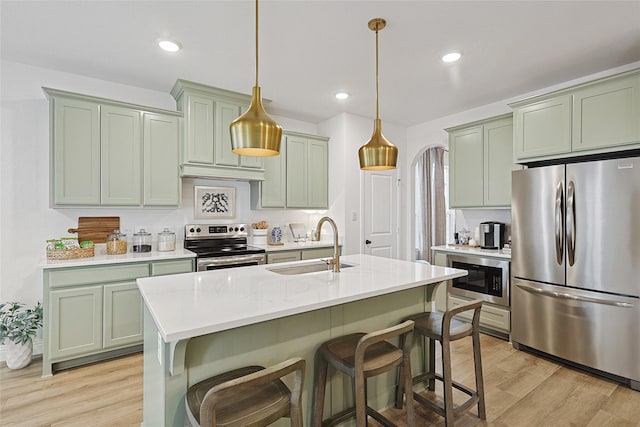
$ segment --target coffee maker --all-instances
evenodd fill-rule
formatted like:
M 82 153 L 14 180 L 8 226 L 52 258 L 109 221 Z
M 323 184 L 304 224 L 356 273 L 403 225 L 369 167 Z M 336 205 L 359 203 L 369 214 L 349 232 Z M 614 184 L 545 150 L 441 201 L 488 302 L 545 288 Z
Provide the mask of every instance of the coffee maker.
M 480 236 L 480 245 L 482 249 L 498 249 L 502 248 L 504 244 L 505 224 L 503 223 L 493 221 L 481 222 L 479 226 Z

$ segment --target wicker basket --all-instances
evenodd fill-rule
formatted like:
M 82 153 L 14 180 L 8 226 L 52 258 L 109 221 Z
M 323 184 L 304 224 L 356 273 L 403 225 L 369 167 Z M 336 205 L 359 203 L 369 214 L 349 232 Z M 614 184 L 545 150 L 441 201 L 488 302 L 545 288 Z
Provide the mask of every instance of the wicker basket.
M 94 247 L 89 248 L 79 248 L 64 250 L 47 250 L 47 260 L 62 260 L 84 258 L 93 257 L 95 253 L 94 251 Z

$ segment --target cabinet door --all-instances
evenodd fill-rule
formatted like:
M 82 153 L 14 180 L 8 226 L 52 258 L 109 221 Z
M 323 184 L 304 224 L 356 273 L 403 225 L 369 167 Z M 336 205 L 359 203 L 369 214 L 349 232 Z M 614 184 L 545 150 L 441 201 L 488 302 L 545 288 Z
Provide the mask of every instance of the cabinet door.
M 287 178 L 287 190 L 286 195 L 287 203 L 287 207 L 300 208 L 304 208 L 308 206 L 307 193 L 308 184 L 307 183 L 307 152 L 308 146 L 307 139 L 294 136 L 286 136 L 287 149 L 287 158 L 286 160 L 287 170 L 286 174 Z
M 490 329 L 499 331 L 505 333 L 509 333 L 511 328 L 510 317 L 510 311 L 507 309 L 498 307 L 487 303 L 483 303 L 480 316 L 480 325 Z M 452 309 L 468 302 L 472 300 L 461 297 L 449 295 L 449 308 Z M 473 311 L 467 311 L 458 315 L 459 317 L 468 321 L 472 321 Z
M 101 109 L 101 205 L 141 205 L 141 172 L 142 166 L 141 159 L 142 143 L 141 114 L 139 110 L 103 105 Z
M 516 158 L 520 160 L 551 155 L 569 153 L 571 149 L 571 95 L 566 95 L 517 108 L 514 113 L 515 123 L 515 130 L 514 134 L 515 142 Z
M 308 208 L 320 208 L 324 209 L 328 208 L 328 143 L 324 141 L 319 141 L 309 140 L 307 151 L 307 183 L 308 187 L 307 192 Z
M 102 349 L 102 286 L 88 286 L 74 289 L 56 290 L 50 292 L 49 306 L 50 319 L 48 319 L 51 338 L 49 344 L 50 359 L 55 360 L 88 354 Z
M 452 208 L 483 206 L 483 127 L 479 126 L 450 133 L 450 154 L 449 158 L 450 190 L 450 204 Z
M 103 323 L 104 327 L 103 336 L 103 347 L 106 349 L 142 343 L 143 339 L 143 313 L 142 298 L 135 282 L 104 285 L 104 312 Z
M 100 117 L 98 104 L 90 102 L 60 98 L 54 98 L 52 110 L 53 117 L 52 150 L 52 205 L 99 205 L 100 201 Z
M 484 124 L 484 206 L 510 206 L 511 202 L 511 174 L 513 167 L 513 128 L 511 119 L 506 119 Z
M 159 261 L 151 263 L 151 276 L 156 276 L 174 274 L 193 272 L 194 270 L 194 258 L 190 258 L 188 259 L 183 259 L 171 261 Z
M 179 118 L 174 116 L 145 113 L 144 118 L 144 132 L 143 136 L 144 156 L 144 205 L 151 206 L 179 206 L 180 198 L 179 157 Z
M 302 260 L 315 259 L 329 257 L 329 258 L 333 257 L 333 247 L 326 247 L 324 248 L 320 248 L 306 249 L 302 250 L 301 257 Z M 339 248 L 340 252 L 342 250 Z
M 260 182 L 260 206 L 267 208 L 283 208 L 286 206 L 287 178 L 287 156 L 286 143 L 282 143 L 279 156 L 272 156 L 264 158 L 264 181 Z
M 212 165 L 214 160 L 214 104 L 212 99 L 189 94 L 187 97 L 187 108 L 185 113 L 186 121 L 186 137 L 184 159 L 187 162 L 206 164 Z
M 266 254 L 267 258 L 267 264 L 278 263 L 286 262 L 297 261 L 301 260 L 301 251 L 297 250 L 298 251 L 287 251 L 269 252 Z
M 609 81 L 586 87 L 575 92 L 573 102 L 573 122 L 572 151 L 587 150 L 636 143 L 640 143 L 640 77 Z
M 215 119 L 214 123 L 215 133 L 215 165 L 233 166 L 237 167 L 240 163 L 240 157 L 232 152 L 230 133 L 229 127 L 232 121 L 236 119 L 240 114 L 240 107 L 234 104 L 217 101 L 215 103 Z

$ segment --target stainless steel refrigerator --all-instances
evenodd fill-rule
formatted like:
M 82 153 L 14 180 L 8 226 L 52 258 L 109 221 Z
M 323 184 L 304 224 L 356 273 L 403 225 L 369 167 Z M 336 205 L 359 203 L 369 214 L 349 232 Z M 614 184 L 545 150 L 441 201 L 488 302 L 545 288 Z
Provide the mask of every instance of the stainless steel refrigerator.
M 512 172 L 512 263 L 511 267 L 512 341 L 515 347 L 527 346 L 573 362 L 627 379 L 632 388 L 640 391 L 640 157 L 573 163 L 533 168 Z

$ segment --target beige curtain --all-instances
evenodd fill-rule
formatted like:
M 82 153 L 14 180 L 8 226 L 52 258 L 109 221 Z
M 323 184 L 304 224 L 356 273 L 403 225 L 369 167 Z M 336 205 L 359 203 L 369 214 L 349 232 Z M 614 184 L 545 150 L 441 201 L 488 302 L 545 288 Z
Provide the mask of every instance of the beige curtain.
M 433 264 L 433 254 L 430 246 L 442 245 L 446 243 L 446 214 L 444 188 L 444 147 L 431 147 L 426 150 L 418 160 L 416 167 L 416 189 L 417 193 L 416 210 L 416 260 L 425 260 Z

